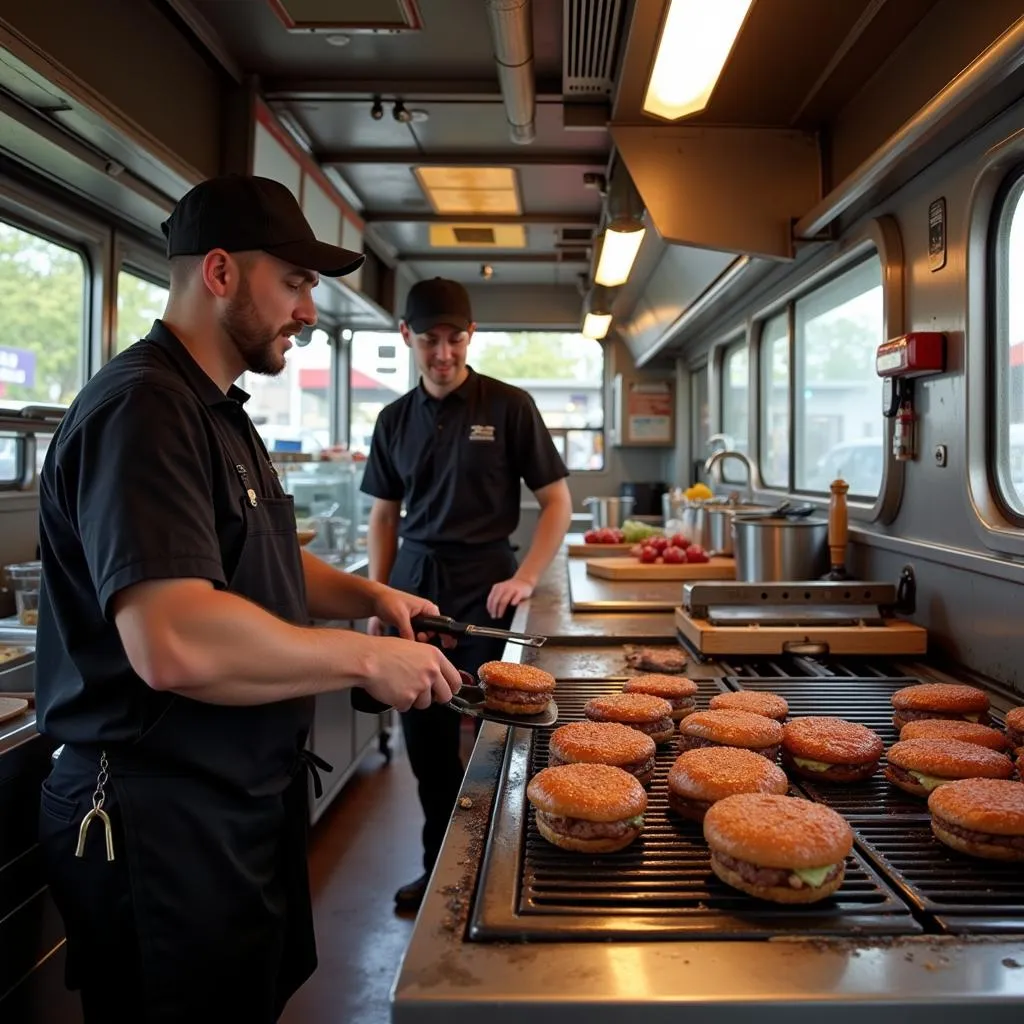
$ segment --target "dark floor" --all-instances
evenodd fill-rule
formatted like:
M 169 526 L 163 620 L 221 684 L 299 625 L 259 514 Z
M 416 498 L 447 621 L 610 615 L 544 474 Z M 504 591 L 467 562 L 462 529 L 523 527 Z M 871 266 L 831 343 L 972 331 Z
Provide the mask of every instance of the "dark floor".
M 311 839 L 310 868 L 319 958 L 319 970 L 290 1001 L 279 1024 L 387 1024 L 389 1020 L 389 993 L 413 927 L 413 916 L 401 917 L 394 912 L 393 895 L 398 887 L 416 878 L 421 872 L 420 830 L 423 823 L 415 785 L 401 741 L 401 729 L 392 730 L 394 757 L 389 765 L 374 750 L 317 824 Z M 473 740 L 472 730 L 464 734 L 465 755 Z

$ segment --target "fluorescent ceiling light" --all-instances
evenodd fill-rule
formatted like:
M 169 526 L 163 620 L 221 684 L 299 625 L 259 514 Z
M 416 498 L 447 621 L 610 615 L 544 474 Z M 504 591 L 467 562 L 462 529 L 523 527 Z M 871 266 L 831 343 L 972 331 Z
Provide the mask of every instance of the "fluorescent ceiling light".
M 522 213 L 515 172 L 512 168 L 498 167 L 432 167 L 413 168 L 421 187 L 436 213 L 447 216 L 478 214 L 515 215 Z
M 601 340 L 605 337 L 613 319 L 612 314 L 607 314 L 587 313 L 585 317 L 582 330 L 582 334 L 586 337 L 595 340 Z
M 643 104 L 643 111 L 673 121 L 705 109 L 753 0 L 669 0 L 669 8 Z
M 596 284 L 608 287 L 614 287 L 624 284 L 627 280 L 646 231 L 642 226 L 619 229 L 609 226 L 604 235 L 599 261 L 594 280 Z

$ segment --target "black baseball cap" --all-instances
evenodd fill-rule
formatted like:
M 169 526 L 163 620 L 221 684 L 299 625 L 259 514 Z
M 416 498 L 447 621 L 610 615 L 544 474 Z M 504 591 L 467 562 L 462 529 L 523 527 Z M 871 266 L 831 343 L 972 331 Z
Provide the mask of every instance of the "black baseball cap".
M 441 324 L 449 325 L 463 331 L 469 328 L 473 321 L 469 295 L 463 285 L 453 280 L 436 277 L 415 283 L 408 293 L 403 319 L 415 334 L 421 334 Z
M 182 197 L 161 228 L 167 240 L 167 256 L 204 255 L 216 247 L 231 252 L 261 250 L 292 264 L 328 277 L 339 277 L 357 270 L 365 260 L 364 255 L 318 240 L 293 194 L 284 184 L 265 177 L 232 174 L 204 180 Z

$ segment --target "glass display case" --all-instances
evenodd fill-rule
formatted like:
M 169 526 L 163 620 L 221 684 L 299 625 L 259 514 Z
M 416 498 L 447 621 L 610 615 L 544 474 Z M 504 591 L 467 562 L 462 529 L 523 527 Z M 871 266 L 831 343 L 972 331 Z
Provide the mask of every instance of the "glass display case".
M 331 564 L 346 565 L 366 554 L 366 527 L 371 499 L 359 491 L 366 461 L 349 458 L 316 459 L 310 456 L 275 452 L 273 457 L 285 491 L 293 496 L 298 528 L 316 531 L 307 548 Z

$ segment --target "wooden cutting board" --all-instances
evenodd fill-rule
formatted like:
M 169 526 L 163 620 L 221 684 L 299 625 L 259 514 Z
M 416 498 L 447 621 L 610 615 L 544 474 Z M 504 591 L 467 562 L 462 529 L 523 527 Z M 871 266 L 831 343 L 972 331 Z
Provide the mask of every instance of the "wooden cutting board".
M 28 701 L 23 699 L 10 697 L 0 697 L 0 722 L 15 718 L 25 713 L 29 706 Z
M 662 564 L 656 563 L 642 563 L 632 557 L 613 557 L 586 561 L 587 575 L 618 581 L 677 581 L 735 579 L 735 559 L 715 556 L 705 563 Z
M 573 557 L 594 557 L 598 558 L 622 556 L 629 552 L 633 545 L 625 543 L 619 544 L 603 544 L 569 543 L 568 548 L 568 556 Z

